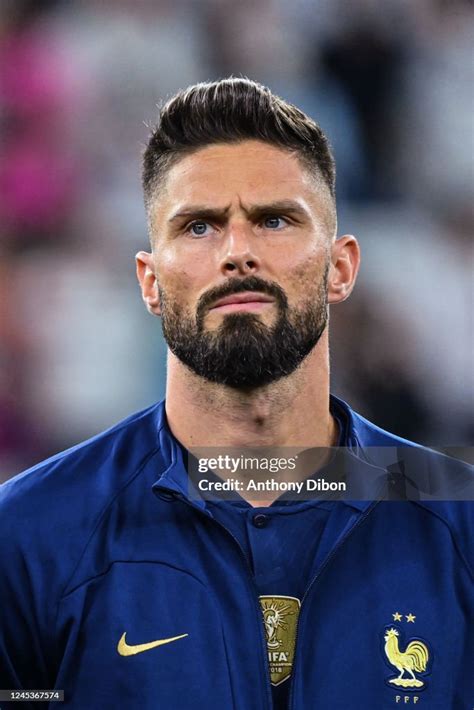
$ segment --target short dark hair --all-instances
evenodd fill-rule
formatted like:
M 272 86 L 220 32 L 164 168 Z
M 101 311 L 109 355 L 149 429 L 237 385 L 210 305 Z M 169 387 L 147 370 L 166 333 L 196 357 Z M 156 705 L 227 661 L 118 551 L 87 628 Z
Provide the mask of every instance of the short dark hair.
M 149 205 L 153 194 L 168 169 L 180 158 L 199 149 L 215 143 L 234 143 L 255 139 L 295 152 L 309 171 L 323 179 L 333 198 L 335 194 L 335 166 L 328 140 L 318 124 L 299 109 L 271 92 L 267 87 L 246 78 L 228 78 L 215 82 L 197 84 L 177 93 L 161 109 L 158 123 L 153 130 L 144 153 L 142 181 L 146 204 Z

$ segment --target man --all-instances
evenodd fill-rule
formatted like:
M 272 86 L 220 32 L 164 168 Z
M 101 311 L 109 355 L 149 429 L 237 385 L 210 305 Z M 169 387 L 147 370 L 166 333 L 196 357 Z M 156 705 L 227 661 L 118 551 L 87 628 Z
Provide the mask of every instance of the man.
M 328 306 L 345 300 L 353 288 L 359 264 L 359 248 L 354 236 L 336 237 L 333 160 L 325 137 L 311 118 L 249 80 L 231 79 L 192 87 L 167 103 L 145 152 L 143 180 L 152 251 L 137 254 L 137 275 L 148 311 L 160 317 L 169 350 L 166 401 L 129 418 L 108 431 L 41 464 L 4 485 L 1 494 L 1 557 L 0 686 L 9 689 L 64 689 L 67 708 L 232 709 L 386 708 L 407 704 L 435 708 L 468 708 L 474 702 L 472 637 L 467 636 L 473 613 L 473 517 L 469 502 L 424 501 L 425 492 L 441 490 L 445 471 L 466 491 L 467 468 L 384 432 L 329 395 Z M 267 494 L 263 500 L 243 484 L 246 472 L 238 467 L 232 496 L 210 495 L 190 472 L 201 451 L 251 451 L 289 451 L 287 462 L 317 451 L 318 466 L 297 467 L 290 481 L 302 485 L 311 474 L 338 475 L 336 446 L 343 452 L 343 481 L 358 481 L 347 499 Z M 206 486 L 223 480 L 221 467 L 210 456 Z M 409 482 L 416 493 L 403 502 L 390 500 L 393 489 L 407 491 Z

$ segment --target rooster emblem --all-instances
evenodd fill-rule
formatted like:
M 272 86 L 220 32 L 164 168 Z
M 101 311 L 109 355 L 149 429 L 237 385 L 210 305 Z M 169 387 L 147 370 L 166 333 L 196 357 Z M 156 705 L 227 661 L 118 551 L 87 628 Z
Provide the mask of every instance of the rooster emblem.
M 416 677 L 414 672 L 421 673 L 426 671 L 430 655 L 427 645 L 419 640 L 413 640 L 409 643 L 404 651 L 400 651 L 398 638 L 399 632 L 394 628 L 388 628 L 384 637 L 385 643 L 384 650 L 388 660 L 400 673 L 398 677 L 389 679 L 389 683 L 399 687 L 410 688 L 422 688 L 426 683 Z M 405 673 L 409 673 L 409 677 L 404 677 Z

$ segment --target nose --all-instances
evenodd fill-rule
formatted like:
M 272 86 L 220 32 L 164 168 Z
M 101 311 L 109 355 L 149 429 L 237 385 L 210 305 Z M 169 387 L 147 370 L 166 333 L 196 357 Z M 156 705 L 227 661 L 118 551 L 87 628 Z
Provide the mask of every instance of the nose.
M 239 226 L 235 225 L 229 228 L 228 238 L 225 243 L 225 251 L 220 266 L 222 273 L 227 276 L 232 273 L 234 275 L 247 275 L 256 273 L 260 268 L 260 259 L 255 253 L 254 241 L 244 225 Z

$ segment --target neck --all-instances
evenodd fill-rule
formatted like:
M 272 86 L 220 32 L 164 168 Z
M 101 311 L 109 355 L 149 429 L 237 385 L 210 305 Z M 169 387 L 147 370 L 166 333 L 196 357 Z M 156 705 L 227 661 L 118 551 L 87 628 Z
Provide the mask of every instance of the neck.
M 337 439 L 337 427 L 329 411 L 329 369 L 328 338 L 326 329 L 317 345 L 295 372 L 279 381 L 251 391 L 243 391 L 209 382 L 194 374 L 170 353 L 168 359 L 166 410 L 168 422 L 173 435 L 188 449 L 195 447 L 231 446 L 288 446 L 305 448 L 334 446 Z

